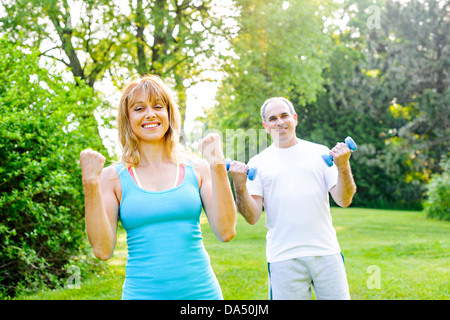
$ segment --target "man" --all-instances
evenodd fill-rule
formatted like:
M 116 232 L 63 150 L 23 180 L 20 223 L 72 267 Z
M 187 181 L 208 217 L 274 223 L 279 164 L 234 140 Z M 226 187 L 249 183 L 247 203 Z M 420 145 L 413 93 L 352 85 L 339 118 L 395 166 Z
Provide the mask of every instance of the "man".
M 237 207 L 248 223 L 255 224 L 259 219 L 264 205 L 268 230 L 266 251 L 269 275 L 269 295 L 271 299 L 311 299 L 311 283 L 317 299 L 350 299 L 349 291 L 343 259 L 331 218 L 328 191 L 337 204 L 343 207 L 349 206 L 356 191 L 356 186 L 353 179 L 349 162 L 350 150 L 344 143 L 339 143 L 330 151 L 327 147 L 296 138 L 297 116 L 291 102 L 284 98 L 275 97 L 267 100 L 261 107 L 261 114 L 265 131 L 272 136 L 272 144 L 249 161 L 248 165 L 234 161 L 230 166 L 230 173 L 234 184 Z M 259 170 L 257 176 L 253 181 L 247 180 L 246 174 L 248 167 L 255 167 Z M 320 155 L 328 153 L 333 156 L 335 165 L 328 167 Z

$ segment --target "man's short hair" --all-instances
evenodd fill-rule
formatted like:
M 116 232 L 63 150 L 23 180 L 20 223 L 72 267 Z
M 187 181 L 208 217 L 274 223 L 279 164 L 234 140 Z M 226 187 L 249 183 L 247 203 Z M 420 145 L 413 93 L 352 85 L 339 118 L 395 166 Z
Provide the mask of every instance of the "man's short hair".
M 288 105 L 291 115 L 292 115 L 296 114 L 295 110 L 291 102 L 287 99 L 283 97 L 273 97 L 266 100 L 261 107 L 261 116 L 264 123 L 266 123 L 265 114 L 266 108 L 268 104 L 277 100 L 282 101 Z

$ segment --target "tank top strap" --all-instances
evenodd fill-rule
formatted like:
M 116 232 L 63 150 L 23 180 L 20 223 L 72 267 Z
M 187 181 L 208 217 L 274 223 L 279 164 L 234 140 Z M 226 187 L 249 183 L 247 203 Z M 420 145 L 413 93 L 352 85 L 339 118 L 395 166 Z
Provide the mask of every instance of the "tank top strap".
M 124 196 L 129 188 L 131 183 L 133 183 L 133 180 L 127 178 L 128 172 L 128 171 L 124 164 L 122 163 L 116 163 L 114 165 L 118 173 L 120 181 L 122 188 L 122 195 Z
M 199 191 L 199 187 L 196 175 L 194 170 L 192 161 L 190 160 L 188 160 L 185 164 L 185 175 L 184 179 L 186 179 L 186 183 L 190 183 L 193 184 Z
M 129 173 L 127 167 L 125 167 L 123 163 L 116 163 L 114 165 L 118 173 L 119 177 L 122 187 L 122 194 L 124 195 L 129 189 L 134 187 L 135 181 Z M 184 175 L 183 180 L 185 181 L 180 181 L 179 185 L 183 183 L 188 183 L 194 185 L 199 191 L 199 187 L 196 175 L 194 170 L 192 161 L 188 160 L 184 165 Z
M 125 170 L 126 170 L 126 168 L 123 163 L 115 163 L 114 166 L 116 169 L 118 173 L 119 177 L 123 175 Z

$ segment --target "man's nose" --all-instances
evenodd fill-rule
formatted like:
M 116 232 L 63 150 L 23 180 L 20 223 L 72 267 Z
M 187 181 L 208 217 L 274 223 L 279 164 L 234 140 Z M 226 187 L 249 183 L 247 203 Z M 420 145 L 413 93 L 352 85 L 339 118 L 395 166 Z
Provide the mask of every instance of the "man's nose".
M 283 125 L 284 125 L 284 123 L 280 117 L 279 116 L 276 120 L 275 124 L 278 126 Z

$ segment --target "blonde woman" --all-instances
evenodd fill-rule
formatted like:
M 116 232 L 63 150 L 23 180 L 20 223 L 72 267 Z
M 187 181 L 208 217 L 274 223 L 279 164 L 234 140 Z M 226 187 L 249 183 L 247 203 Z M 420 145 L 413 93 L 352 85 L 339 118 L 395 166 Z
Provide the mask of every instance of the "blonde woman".
M 130 83 L 123 90 L 118 112 L 118 123 L 119 137 L 123 150 L 121 162 L 104 168 L 105 158 L 99 153 L 89 149 L 82 151 L 80 157 L 85 198 L 86 230 L 95 255 L 98 259 L 107 260 L 112 256 L 116 242 L 117 223 L 119 218 L 127 233 L 128 255 L 125 280 L 121 299 L 169 300 L 205 299 L 223 299 L 220 287 L 212 269 L 202 241 L 199 218 L 203 206 L 211 228 L 218 239 L 225 242 L 230 241 L 235 236 L 236 210 L 227 174 L 219 135 L 208 135 L 199 143 L 204 159 L 196 158 L 189 160 L 182 156 L 179 146 L 180 118 L 179 110 L 168 88 L 158 76 L 146 76 Z

